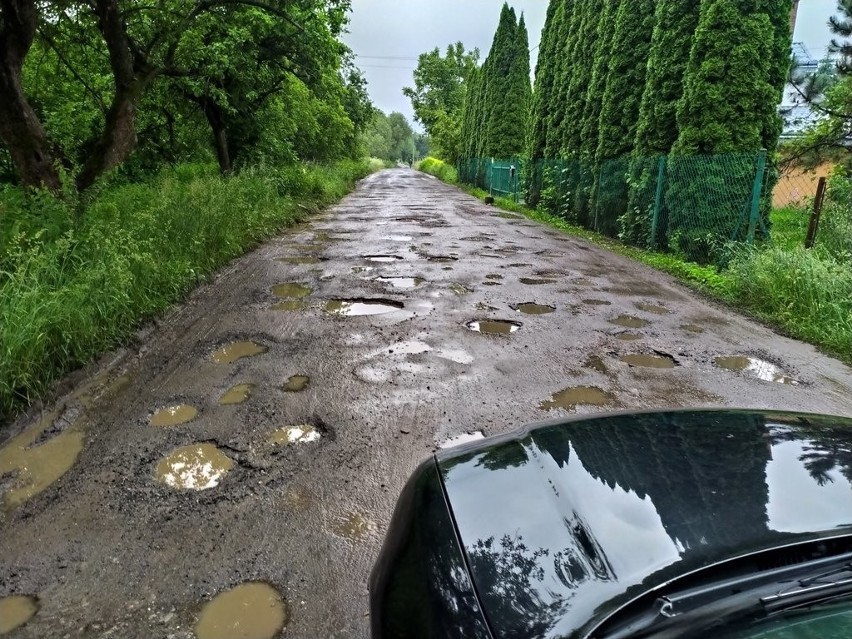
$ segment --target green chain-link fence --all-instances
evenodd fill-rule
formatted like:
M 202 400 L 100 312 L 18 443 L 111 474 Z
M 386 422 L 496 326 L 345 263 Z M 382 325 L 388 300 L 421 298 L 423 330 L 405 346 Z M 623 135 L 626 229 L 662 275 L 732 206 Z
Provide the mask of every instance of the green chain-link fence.
M 489 192 L 492 196 L 509 198 L 517 202 L 521 201 L 523 194 L 521 176 L 525 172 L 527 162 L 521 158 L 513 158 L 508 160 L 488 158 L 474 158 L 460 161 L 458 167 L 460 181 L 479 187 Z

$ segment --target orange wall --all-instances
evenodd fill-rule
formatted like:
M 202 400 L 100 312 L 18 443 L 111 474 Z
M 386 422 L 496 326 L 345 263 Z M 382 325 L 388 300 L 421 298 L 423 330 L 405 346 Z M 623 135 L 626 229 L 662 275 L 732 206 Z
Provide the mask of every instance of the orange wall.
M 823 164 L 812 171 L 796 168 L 788 170 L 781 174 L 780 178 L 773 192 L 773 207 L 782 208 L 791 205 L 806 205 L 809 199 L 815 196 L 819 178 L 829 176 L 833 168 L 833 164 Z

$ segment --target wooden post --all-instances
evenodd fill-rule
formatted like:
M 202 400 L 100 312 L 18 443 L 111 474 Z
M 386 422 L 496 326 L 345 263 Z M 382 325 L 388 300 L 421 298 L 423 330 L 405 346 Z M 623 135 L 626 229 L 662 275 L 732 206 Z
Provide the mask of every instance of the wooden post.
M 822 209 L 824 202 L 827 184 L 827 177 L 820 177 L 814 201 L 814 206 L 810 218 L 807 236 L 805 242 L 805 248 L 810 249 L 814 246 L 817 234 Z

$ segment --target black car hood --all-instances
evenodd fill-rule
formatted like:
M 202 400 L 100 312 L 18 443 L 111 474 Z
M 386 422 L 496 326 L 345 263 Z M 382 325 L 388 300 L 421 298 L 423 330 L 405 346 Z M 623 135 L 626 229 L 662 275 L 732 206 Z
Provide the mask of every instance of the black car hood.
M 685 573 L 735 557 L 781 545 L 852 533 L 852 420 L 791 414 L 727 411 L 694 411 L 606 416 L 539 427 L 437 455 L 439 467 L 476 590 L 495 637 L 582 637 L 626 602 Z

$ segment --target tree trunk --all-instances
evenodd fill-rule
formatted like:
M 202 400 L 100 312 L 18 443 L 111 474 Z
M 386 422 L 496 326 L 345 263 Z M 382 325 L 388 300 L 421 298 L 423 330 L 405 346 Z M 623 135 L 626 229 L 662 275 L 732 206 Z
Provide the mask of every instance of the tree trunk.
M 213 134 L 215 148 L 220 169 L 221 175 L 229 175 L 232 171 L 232 164 L 229 149 L 225 118 L 225 114 L 221 107 L 209 98 L 203 99 L 202 107 Z
M 27 100 L 22 87 L 22 67 L 33 40 L 37 24 L 37 10 L 34 0 L 0 0 L 0 138 L 9 151 L 19 179 L 24 186 L 45 187 L 59 192 L 61 184 L 48 138 L 35 112 Z

